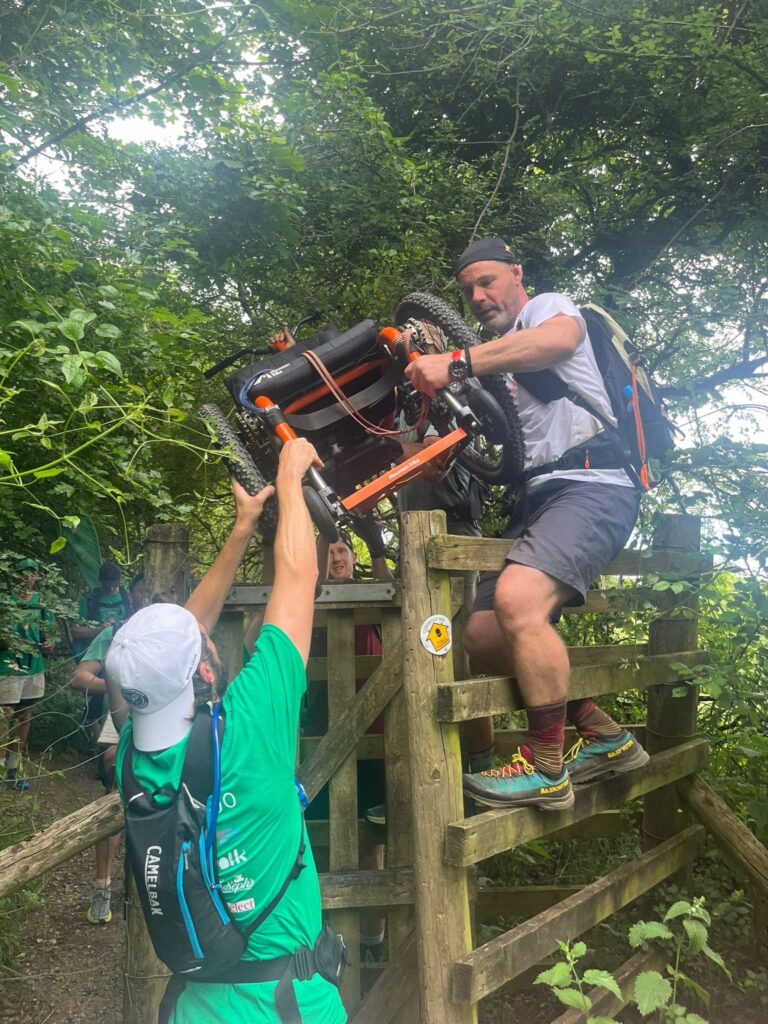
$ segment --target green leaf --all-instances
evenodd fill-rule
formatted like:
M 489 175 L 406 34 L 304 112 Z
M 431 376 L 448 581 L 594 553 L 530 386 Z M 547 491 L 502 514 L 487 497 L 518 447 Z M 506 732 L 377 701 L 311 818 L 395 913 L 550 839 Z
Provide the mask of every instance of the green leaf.
M 114 354 L 104 350 L 100 350 L 96 355 L 101 365 L 112 372 L 117 376 L 123 378 L 123 371 L 120 362 Z
M 120 336 L 121 330 L 116 326 L 110 323 L 105 323 L 100 325 L 95 329 L 95 333 L 98 337 L 114 339 Z
M 667 965 L 667 972 L 689 990 L 694 992 L 697 997 L 702 1001 L 707 1008 L 709 1008 L 710 998 L 710 994 L 706 989 L 683 972 L 674 969 L 671 965 Z
M 700 952 L 707 943 L 708 937 L 708 931 L 705 925 L 700 921 L 688 918 L 682 920 L 682 926 L 688 937 L 690 953 L 695 955 Z
M 591 1008 L 591 1000 L 577 989 L 573 988 L 553 988 L 551 992 L 565 1005 L 577 1009 L 583 1012 L 588 1012 Z
M 49 550 L 49 554 L 55 554 L 61 550 L 66 546 L 67 540 L 64 536 L 60 536 L 51 543 Z
M 655 939 L 669 939 L 673 938 L 673 934 L 670 929 L 660 922 L 641 922 L 637 923 L 630 928 L 628 939 L 629 943 L 632 948 L 637 948 L 647 941 Z
M 635 980 L 634 991 L 634 999 L 641 1014 L 645 1016 L 667 1004 L 672 997 L 672 987 L 669 981 L 656 971 L 647 971 L 639 974 Z
M 84 333 L 84 325 L 81 321 L 74 319 L 66 319 L 55 325 L 57 328 L 65 337 L 74 342 L 82 340 Z
M 96 313 L 79 308 L 76 308 L 70 311 L 68 319 L 76 321 L 86 325 L 96 319 Z
M 730 980 L 732 979 L 732 975 L 730 971 L 727 967 L 721 955 L 705 944 L 702 948 L 701 952 L 709 959 L 720 967 Z
M 19 326 L 34 336 L 39 335 L 42 331 L 44 325 L 37 321 L 26 319 L 21 319 L 13 321 L 9 325 L 9 327 Z
M 13 472 L 15 469 L 11 455 L 6 451 L 0 449 L 0 466 Z
M 568 987 L 572 982 L 571 970 L 565 962 L 559 961 L 553 967 L 540 973 L 535 979 L 534 984 L 545 984 L 554 987 Z
M 685 915 L 689 915 L 693 912 L 693 907 L 688 901 L 676 901 L 667 911 L 663 919 L 666 922 Z
M 35 478 L 39 479 L 55 477 L 64 472 L 64 467 L 51 467 L 51 468 L 35 470 L 33 474 Z
M 120 293 L 113 285 L 102 285 L 97 288 L 97 292 L 104 298 L 109 299 L 119 298 Z
M 582 980 L 586 984 L 602 988 L 608 990 L 618 999 L 622 999 L 622 993 L 615 979 L 609 972 L 598 969 L 590 969 L 585 971 Z
M 587 947 L 585 943 L 580 941 L 573 944 L 570 949 L 570 954 L 573 959 L 579 959 L 585 955 L 587 951 Z

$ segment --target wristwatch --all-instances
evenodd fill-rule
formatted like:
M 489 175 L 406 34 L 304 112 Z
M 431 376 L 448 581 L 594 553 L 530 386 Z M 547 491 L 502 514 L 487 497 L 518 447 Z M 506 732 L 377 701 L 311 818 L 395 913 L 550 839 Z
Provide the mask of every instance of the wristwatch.
M 462 383 L 466 381 L 469 375 L 469 368 L 464 349 L 457 349 L 452 351 L 451 356 L 451 360 L 448 366 L 449 377 L 452 382 Z

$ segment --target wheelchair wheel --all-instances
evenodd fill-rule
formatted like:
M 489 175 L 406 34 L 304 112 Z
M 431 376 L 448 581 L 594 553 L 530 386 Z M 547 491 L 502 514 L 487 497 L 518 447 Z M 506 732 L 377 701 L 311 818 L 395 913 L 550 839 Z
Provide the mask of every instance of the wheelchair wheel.
M 251 495 L 256 495 L 266 486 L 267 482 L 241 439 L 229 424 L 220 408 L 214 404 L 206 404 L 199 409 L 198 415 L 209 427 L 218 445 L 229 450 L 233 455 L 224 455 L 224 461 L 229 471 L 238 483 Z M 266 501 L 259 524 L 259 530 L 266 541 L 272 542 L 276 533 L 278 512 L 276 499 L 273 495 Z
M 479 479 L 491 484 L 514 484 L 518 482 L 523 471 L 525 459 L 525 446 L 517 409 L 504 377 L 500 373 L 476 378 L 481 387 L 470 389 L 467 399 L 469 406 L 483 425 L 482 433 L 475 443 L 464 448 L 457 456 L 457 460 Z M 442 300 L 427 293 L 414 292 L 405 297 L 395 312 L 395 322 L 401 327 L 409 319 L 429 321 L 439 327 L 455 348 L 473 347 L 481 343 L 479 338 L 452 307 Z
M 313 487 L 306 485 L 302 489 L 305 501 L 312 519 L 322 537 L 330 544 L 336 543 L 339 538 L 338 527 L 328 507 L 321 496 Z

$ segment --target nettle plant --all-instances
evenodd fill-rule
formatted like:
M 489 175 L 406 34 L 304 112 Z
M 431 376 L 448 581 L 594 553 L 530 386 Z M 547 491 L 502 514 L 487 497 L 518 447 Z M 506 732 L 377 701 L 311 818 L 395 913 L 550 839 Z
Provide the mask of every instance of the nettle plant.
M 564 959 L 537 976 L 535 984 L 547 984 L 559 1001 L 588 1015 L 586 1024 L 612 1024 L 614 1016 L 591 1015 L 593 1000 L 584 989 L 589 987 L 607 990 L 623 1003 L 634 1003 L 641 1015 L 668 1024 L 707 1024 L 706 1019 L 688 1009 L 678 1001 L 680 989 L 688 989 L 708 1008 L 710 999 L 709 992 L 682 970 L 682 963 L 702 955 L 715 964 L 731 979 L 731 975 L 720 955 L 709 947 L 708 940 L 710 917 L 701 898 L 689 902 L 681 899 L 669 907 L 662 921 L 638 922 L 629 930 L 629 944 L 635 950 L 649 943 L 658 943 L 669 956 L 664 974 L 654 969 L 637 974 L 632 993 L 628 999 L 624 997 L 616 980 L 610 972 L 599 969 L 580 970 L 579 962 L 588 951 L 585 942 L 558 943 Z

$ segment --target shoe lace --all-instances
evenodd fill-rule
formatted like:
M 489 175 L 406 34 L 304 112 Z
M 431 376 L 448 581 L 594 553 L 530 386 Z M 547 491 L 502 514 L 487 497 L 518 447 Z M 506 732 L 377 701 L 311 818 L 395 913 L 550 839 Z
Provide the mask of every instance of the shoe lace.
M 580 737 L 564 755 L 563 760 L 564 764 L 566 764 L 576 760 L 578 755 L 586 744 L 585 740 Z
M 510 762 L 498 768 L 491 769 L 484 772 L 480 773 L 483 777 L 492 778 L 507 778 L 533 774 L 535 769 L 533 765 L 518 748 L 517 752 L 511 756 Z

